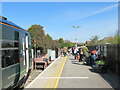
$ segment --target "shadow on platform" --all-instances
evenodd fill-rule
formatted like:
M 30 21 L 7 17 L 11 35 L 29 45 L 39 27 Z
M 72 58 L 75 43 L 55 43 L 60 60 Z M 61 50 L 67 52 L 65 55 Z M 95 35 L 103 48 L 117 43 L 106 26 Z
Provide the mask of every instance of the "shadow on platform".
M 116 74 L 110 71 L 109 71 L 105 73 L 101 73 L 97 72 L 94 68 L 88 70 L 91 71 L 93 73 L 97 73 L 108 83 L 116 90 L 120 90 L 120 77 Z

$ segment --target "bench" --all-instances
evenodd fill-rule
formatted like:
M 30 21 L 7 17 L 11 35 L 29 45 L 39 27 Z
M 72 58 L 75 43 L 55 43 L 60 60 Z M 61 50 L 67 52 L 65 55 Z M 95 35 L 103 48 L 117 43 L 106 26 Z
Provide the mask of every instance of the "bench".
M 47 66 L 47 62 L 42 59 L 44 58 L 35 58 L 34 61 L 34 67 L 35 69 L 39 67 L 40 69 L 41 64 L 43 66 L 42 69 L 43 71 Z

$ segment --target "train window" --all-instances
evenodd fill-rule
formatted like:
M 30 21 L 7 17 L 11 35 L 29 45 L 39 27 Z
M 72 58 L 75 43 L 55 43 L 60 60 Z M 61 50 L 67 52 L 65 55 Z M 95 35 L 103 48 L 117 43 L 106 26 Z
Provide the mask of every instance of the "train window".
M 19 57 L 18 50 L 3 50 L 2 53 L 2 68 L 15 64 L 19 62 Z
M 14 47 L 14 42 L 8 41 L 2 41 L 2 48 L 10 48 Z
M 18 41 L 14 41 L 14 40 L 11 41 L 7 40 L 3 40 L 2 43 L 2 48 L 9 48 L 18 47 Z
M 1 56 L 2 62 L 1 60 L 2 64 L 2 68 L 4 68 L 11 65 L 18 63 L 19 63 L 19 52 L 18 48 L 19 44 L 19 32 L 11 30 L 5 30 L 7 29 L 3 30 L 2 45 L 2 50 L 1 54 L 2 52 Z
M 10 40 L 14 40 L 14 32 L 16 32 L 10 29 L 12 28 L 9 28 L 5 26 L 6 27 L 1 28 L 3 29 L 2 32 L 2 39 Z
M 2 28 L 3 26 L 2 30 L 3 28 L 2 33 L 2 39 L 9 40 L 19 40 L 19 32 L 18 31 L 14 31 L 16 30 L 11 27 L 8 27 L 3 25 Z
M 15 64 L 18 63 L 19 63 L 19 50 L 14 50 L 14 57 L 15 55 L 14 60 L 15 60 Z
M 16 40 L 19 40 L 19 32 L 15 31 L 14 37 L 15 35 L 14 39 Z
M 14 42 L 14 47 L 18 47 L 18 42 Z

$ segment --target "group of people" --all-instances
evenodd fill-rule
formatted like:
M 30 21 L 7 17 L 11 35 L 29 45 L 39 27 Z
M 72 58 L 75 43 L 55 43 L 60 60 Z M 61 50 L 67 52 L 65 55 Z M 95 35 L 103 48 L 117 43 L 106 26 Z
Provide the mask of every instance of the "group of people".
M 91 65 L 94 66 L 95 66 L 95 60 L 97 59 L 99 52 L 98 54 L 99 51 L 98 50 L 94 50 L 90 52 L 88 49 L 88 47 L 84 44 L 83 46 L 77 47 L 73 47 L 69 48 L 65 47 L 61 48 L 61 55 L 65 55 L 63 56 L 69 55 L 73 55 L 75 60 L 77 59 L 80 63 L 82 60 L 84 65 L 85 64 L 87 63 L 88 56 L 89 57 Z
M 84 46 L 78 47 L 72 47 L 72 55 L 74 55 L 74 59 L 79 59 L 77 60 L 85 62 L 85 56 L 86 56 L 88 51 L 89 51 L 87 47 L 86 46 L 85 44 Z

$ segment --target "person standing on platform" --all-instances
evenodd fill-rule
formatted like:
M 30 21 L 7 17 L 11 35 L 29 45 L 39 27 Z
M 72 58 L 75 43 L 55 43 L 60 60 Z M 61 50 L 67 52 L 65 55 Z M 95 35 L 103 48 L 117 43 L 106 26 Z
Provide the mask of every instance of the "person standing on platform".
M 80 54 L 79 62 L 82 61 L 83 57 L 83 52 L 81 46 L 79 49 L 79 56 Z
M 72 51 L 70 47 L 68 50 L 68 55 L 71 55 L 71 51 Z
M 67 47 L 63 47 L 63 53 L 65 57 L 67 53 Z
M 63 49 L 61 47 L 60 51 L 62 57 L 63 54 Z
M 95 67 L 95 63 L 97 56 L 96 57 L 95 53 L 91 53 L 91 55 L 92 67 Z
M 83 57 L 83 63 L 86 64 L 87 55 L 89 50 L 88 49 L 85 43 L 83 47 L 82 45 Z
M 74 51 L 75 47 L 72 47 L 72 55 L 74 55 Z
M 78 49 L 79 48 L 75 47 L 74 52 L 74 59 L 77 59 L 77 55 Z

